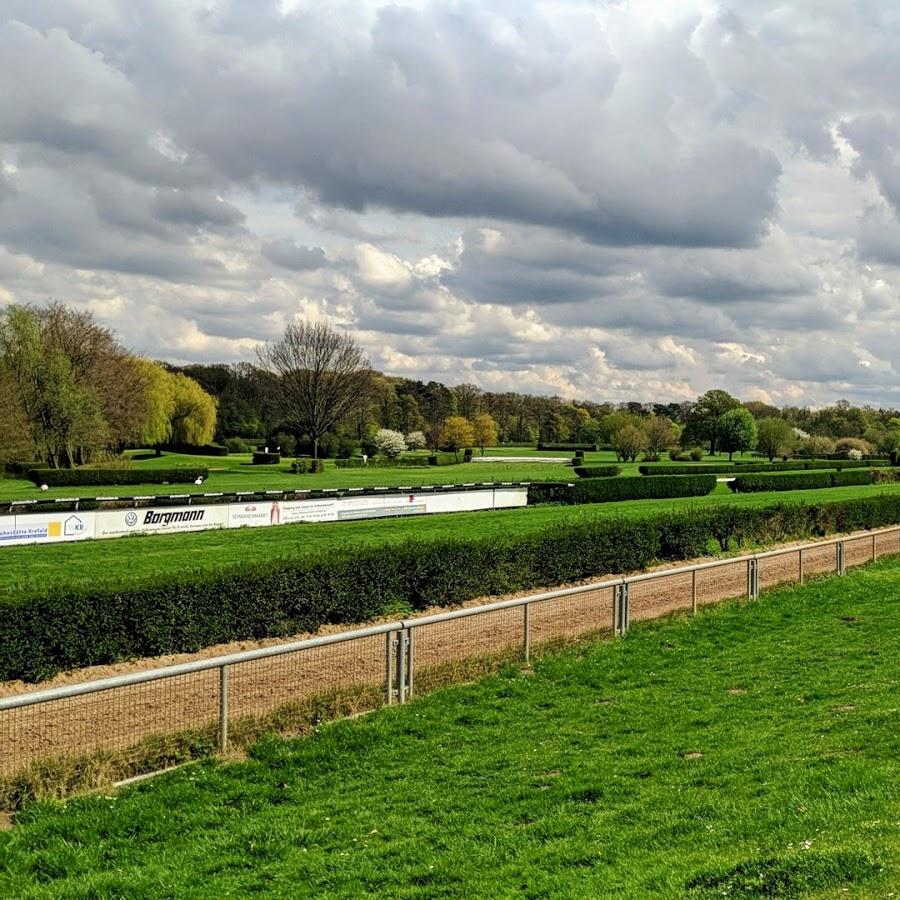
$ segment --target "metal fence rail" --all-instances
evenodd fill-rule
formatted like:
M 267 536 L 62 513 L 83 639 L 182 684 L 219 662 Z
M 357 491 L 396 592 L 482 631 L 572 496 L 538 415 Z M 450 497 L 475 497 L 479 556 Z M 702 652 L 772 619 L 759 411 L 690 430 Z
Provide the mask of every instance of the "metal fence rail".
M 58 792 L 107 783 L 212 752 L 245 746 L 266 729 L 298 734 L 322 720 L 409 701 L 416 694 L 483 675 L 505 662 L 526 661 L 537 650 L 597 635 L 625 635 L 631 623 L 677 612 L 695 613 L 702 606 L 734 597 L 756 598 L 760 590 L 825 574 L 836 574 L 887 554 L 900 554 L 900 526 L 755 554 L 618 578 L 257 649 L 51 689 L 33 691 L 0 698 L 0 804 L 31 777 L 61 785 Z

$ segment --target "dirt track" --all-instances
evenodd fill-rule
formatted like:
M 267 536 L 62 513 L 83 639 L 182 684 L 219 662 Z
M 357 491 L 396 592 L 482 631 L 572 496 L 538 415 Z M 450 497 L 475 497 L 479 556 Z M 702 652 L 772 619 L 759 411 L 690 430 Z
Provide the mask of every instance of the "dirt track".
M 213 726 L 219 710 L 219 670 L 212 670 L 0 713 L 0 775 L 12 775 L 38 759 L 89 754 L 98 751 L 124 751 L 145 737 Z M 386 695 L 386 637 L 378 635 L 229 667 L 229 721 L 272 714 L 278 707 L 322 696 L 346 694 L 345 712 L 380 705 Z M 523 645 L 524 608 L 517 607 L 415 628 L 415 689 L 424 690 L 472 676 L 472 661 L 519 653 Z M 629 586 L 632 622 L 692 608 L 695 589 L 697 606 L 747 594 L 747 563 L 729 562 L 695 574 L 669 575 L 660 566 L 656 578 Z M 531 647 L 613 629 L 614 601 L 612 589 L 594 590 L 531 605 L 529 615 Z M 45 688 L 284 642 L 278 639 L 265 642 L 244 642 L 211 648 L 203 652 L 80 670 L 60 676 L 39 686 Z M 760 560 L 760 588 L 800 579 L 799 552 L 787 548 L 781 555 Z M 803 577 L 835 571 L 834 546 L 804 551 Z M 845 560 L 848 567 L 872 559 L 872 534 L 846 539 Z M 900 553 L 900 531 L 878 536 L 877 554 Z M 35 690 L 36 686 L 12 682 L 0 684 L 0 697 Z M 482 598 L 466 606 L 481 605 L 499 598 Z

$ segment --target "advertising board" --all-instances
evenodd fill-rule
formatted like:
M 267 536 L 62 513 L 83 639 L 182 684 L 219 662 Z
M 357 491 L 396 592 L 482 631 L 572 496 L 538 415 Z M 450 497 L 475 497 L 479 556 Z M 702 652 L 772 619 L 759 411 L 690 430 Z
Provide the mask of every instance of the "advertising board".
M 229 517 L 228 504 L 206 506 L 154 507 L 100 511 L 96 512 L 95 537 L 100 538 L 118 537 L 132 534 L 155 533 L 186 532 L 228 527 Z

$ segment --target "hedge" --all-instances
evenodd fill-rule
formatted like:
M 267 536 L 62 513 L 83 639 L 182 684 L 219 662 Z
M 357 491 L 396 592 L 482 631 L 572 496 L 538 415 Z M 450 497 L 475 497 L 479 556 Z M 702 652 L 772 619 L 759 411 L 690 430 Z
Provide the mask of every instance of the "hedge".
M 544 503 L 577 504 L 639 499 L 661 499 L 678 497 L 707 495 L 715 489 L 716 479 L 711 475 L 675 476 L 668 478 L 643 479 L 631 477 L 607 478 L 587 478 L 570 485 L 535 482 L 528 487 L 528 503 Z
M 839 474 L 823 471 L 803 471 L 797 472 L 762 474 L 752 474 L 745 476 L 738 476 L 727 485 L 732 491 L 741 493 L 754 492 L 829 488 L 833 486 L 832 476 Z M 871 479 L 870 473 L 866 470 L 865 474 Z
M 229 450 L 227 447 L 217 444 L 196 445 L 186 444 L 171 444 L 169 445 L 163 445 L 161 449 L 167 452 L 171 452 L 190 455 L 225 456 L 229 455 Z
M 205 481 L 210 471 L 205 467 L 179 467 L 171 469 L 133 469 L 125 468 L 89 469 L 85 468 L 71 469 L 32 469 L 28 474 L 29 479 L 38 486 L 46 484 L 50 487 L 65 487 L 181 483 L 191 483 L 201 476 Z
M 870 468 L 852 469 L 840 471 L 832 473 L 832 486 L 865 485 L 873 483 L 875 472 Z
M 587 451 L 597 451 L 597 445 L 586 443 L 547 443 L 539 442 L 537 445 L 537 450 L 542 451 L 574 451 L 578 450 Z
M 252 455 L 252 464 L 257 465 L 276 464 L 281 462 L 281 454 L 277 452 L 256 451 Z
M 607 477 L 619 476 L 621 470 L 619 466 L 592 466 L 588 467 L 579 465 L 574 468 L 575 473 L 582 478 Z
M 462 461 L 452 452 L 446 452 L 440 451 L 428 457 L 429 465 L 438 466 L 454 465 L 459 463 Z M 466 461 L 464 457 L 462 462 Z
M 370 457 L 364 462 L 361 457 L 352 457 L 348 459 L 335 459 L 335 466 L 341 468 L 391 468 L 424 467 L 430 466 L 429 457 L 425 456 L 391 458 L 383 457 Z
M 213 571 L 181 570 L 126 586 L 98 583 L 73 589 L 49 584 L 43 593 L 21 594 L 4 601 L 0 620 L 0 679 L 43 680 L 62 670 L 132 658 L 195 651 L 217 643 L 288 636 L 331 624 L 367 621 L 403 604 L 414 610 L 458 604 L 486 594 L 502 594 L 610 574 L 640 570 L 655 563 L 703 556 L 715 545 L 723 549 L 743 542 L 766 543 L 816 537 L 835 532 L 874 528 L 900 523 L 900 495 L 878 495 L 865 498 L 814 504 L 772 504 L 762 507 L 713 506 L 677 512 L 649 512 L 641 517 L 563 523 L 537 533 L 499 533 L 489 538 L 446 538 L 380 546 L 336 548 L 328 554 L 244 563 Z M 582 485 L 612 483 L 604 479 L 580 481 Z
M 324 472 L 325 468 L 325 462 L 321 459 L 315 459 L 299 458 L 292 461 L 289 468 L 290 472 L 294 474 L 319 474 Z
M 639 466 L 642 475 L 677 475 L 704 472 L 714 472 L 722 474 L 739 473 L 737 474 L 813 470 L 823 469 L 836 470 L 886 466 L 891 462 L 883 459 L 865 460 L 796 460 L 767 463 L 750 463 L 736 462 L 708 463 L 692 465 L 679 465 Z

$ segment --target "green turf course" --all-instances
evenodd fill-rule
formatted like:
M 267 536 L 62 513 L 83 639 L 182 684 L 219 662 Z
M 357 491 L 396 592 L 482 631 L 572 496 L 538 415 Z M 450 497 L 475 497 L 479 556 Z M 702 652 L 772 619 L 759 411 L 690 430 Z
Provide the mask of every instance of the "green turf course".
M 466 537 L 492 534 L 540 531 L 561 523 L 643 515 L 650 512 L 688 509 L 711 505 L 759 506 L 774 503 L 810 503 L 900 493 L 899 483 L 771 493 L 733 494 L 721 483 L 709 497 L 666 500 L 642 500 L 575 506 L 541 506 L 519 509 L 336 523 L 321 523 L 162 535 L 150 535 L 68 544 L 0 548 L 0 600 L 23 590 L 44 589 L 55 583 L 65 586 L 104 581 L 124 585 L 152 574 L 185 568 L 206 569 L 264 557 L 314 555 L 337 547 L 382 544 L 437 537 L 453 533 Z
M 696 617 L 635 625 L 627 638 L 544 658 L 529 675 L 513 668 L 475 685 L 459 686 L 364 718 L 321 726 L 309 739 L 260 741 L 250 763 L 196 764 L 124 792 L 25 809 L 16 828 L 0 835 L 0 895 L 12 897 L 285 896 L 707 898 L 888 898 L 900 883 L 900 761 L 897 735 L 900 563 L 885 560 L 847 575 L 765 594 L 755 603 L 724 603 Z
M 166 453 L 162 456 L 134 460 L 133 469 L 167 469 L 180 466 L 209 468 L 210 476 L 201 487 L 192 484 L 164 485 L 154 484 L 113 486 L 106 489 L 62 487 L 40 492 L 36 485 L 25 479 L 0 479 L 0 500 L 15 500 L 54 497 L 74 497 L 156 495 L 175 493 L 221 492 L 387 486 L 502 481 L 569 481 L 577 478 L 571 466 L 532 462 L 530 457 L 543 456 L 572 459 L 572 455 L 567 453 L 488 449 L 486 455 L 518 456 L 521 462 L 476 462 L 458 465 L 397 468 L 349 469 L 337 468 L 332 460 L 325 460 L 326 467 L 324 473 L 297 475 L 289 473 L 289 458 L 276 465 L 251 465 L 251 454 L 233 454 L 226 457 L 213 457 Z M 616 463 L 615 454 L 606 451 L 586 454 L 586 465 L 619 464 L 623 475 L 638 476 L 638 463 Z M 130 456 L 146 456 L 150 451 L 129 451 Z

